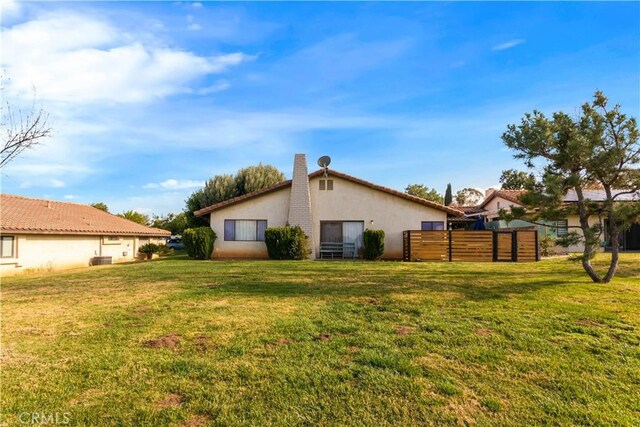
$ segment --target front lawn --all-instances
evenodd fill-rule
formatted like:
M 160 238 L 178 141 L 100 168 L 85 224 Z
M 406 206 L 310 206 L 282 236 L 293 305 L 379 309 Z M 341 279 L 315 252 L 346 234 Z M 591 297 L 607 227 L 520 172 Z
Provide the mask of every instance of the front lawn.
M 503 425 L 637 425 L 640 418 L 640 254 L 624 254 L 618 277 L 610 284 L 591 284 L 580 266 L 559 258 L 537 263 L 250 262 L 202 262 L 177 258 L 28 277 L 4 278 L 2 285 L 2 423 L 14 426 L 35 414 L 54 415 L 71 425 L 277 425 Z

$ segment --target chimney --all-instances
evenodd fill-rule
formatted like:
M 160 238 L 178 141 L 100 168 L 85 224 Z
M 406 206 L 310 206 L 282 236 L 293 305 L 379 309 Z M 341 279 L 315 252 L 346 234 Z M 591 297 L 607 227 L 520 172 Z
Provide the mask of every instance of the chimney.
M 496 191 L 496 189 L 494 188 L 489 188 L 485 190 L 485 198 L 489 197 L 490 195 Z
M 294 226 L 300 226 L 301 228 L 308 237 L 312 252 L 310 257 L 315 258 L 315 250 L 313 240 L 313 231 L 312 220 L 311 203 L 307 165 L 305 154 L 296 154 L 295 156 L 289 207 L 288 220 L 289 225 Z

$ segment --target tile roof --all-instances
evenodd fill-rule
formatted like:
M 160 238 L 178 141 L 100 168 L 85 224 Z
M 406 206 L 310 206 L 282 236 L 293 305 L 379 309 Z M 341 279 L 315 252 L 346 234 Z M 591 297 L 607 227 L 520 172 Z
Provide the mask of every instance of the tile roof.
M 640 201 L 640 191 L 632 192 L 627 192 L 628 190 L 616 189 L 618 190 L 612 190 L 612 194 L 616 201 Z M 604 201 L 606 198 L 606 194 L 604 189 L 584 189 L 583 194 L 584 198 L 594 201 Z M 575 190 L 569 190 L 564 198 L 564 202 L 577 202 L 577 195 Z
M 461 211 L 466 215 L 484 212 L 484 209 L 480 208 L 480 206 L 457 206 L 456 208 Z
M 462 216 L 463 212 L 461 210 L 434 202 L 396 190 L 382 186 L 330 169 L 326 171 L 328 175 L 344 179 L 351 182 L 355 183 L 405 199 L 416 203 L 446 212 L 455 216 Z M 194 215 L 201 216 L 221 208 L 232 205 L 275 191 L 286 188 L 291 186 L 291 180 L 287 180 L 270 187 L 230 199 L 199 210 L 194 212 Z M 315 178 L 323 175 L 325 171 L 321 169 L 309 174 L 309 179 Z
M 117 235 L 155 236 L 170 236 L 169 231 L 148 227 L 86 205 L 33 198 L 14 195 L 0 194 L 0 230 L 4 233 L 50 234 Z

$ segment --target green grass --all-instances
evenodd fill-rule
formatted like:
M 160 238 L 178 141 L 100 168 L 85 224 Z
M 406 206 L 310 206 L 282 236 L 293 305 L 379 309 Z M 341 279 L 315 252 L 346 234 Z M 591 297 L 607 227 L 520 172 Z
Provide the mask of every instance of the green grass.
M 640 254 L 625 254 L 613 284 L 591 284 L 579 266 L 560 258 L 532 264 L 489 263 L 215 262 L 190 261 L 180 257 L 144 263 L 93 268 L 72 272 L 2 279 L 2 422 L 18 426 L 21 413 L 67 414 L 69 425 L 372 425 L 638 425 L 640 418 Z

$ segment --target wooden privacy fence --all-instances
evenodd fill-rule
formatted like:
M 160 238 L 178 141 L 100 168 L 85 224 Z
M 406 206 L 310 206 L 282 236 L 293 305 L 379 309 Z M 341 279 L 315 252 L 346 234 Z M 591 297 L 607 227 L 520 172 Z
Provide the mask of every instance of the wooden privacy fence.
M 494 230 L 472 231 L 461 230 L 435 231 L 407 230 L 403 232 L 403 260 L 408 261 L 462 261 L 485 262 L 530 262 L 539 260 L 538 237 L 538 230 L 518 230 L 508 231 Z

